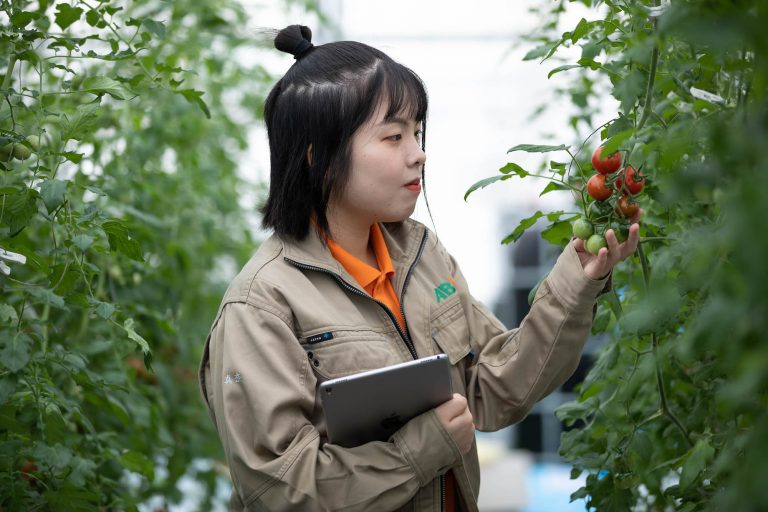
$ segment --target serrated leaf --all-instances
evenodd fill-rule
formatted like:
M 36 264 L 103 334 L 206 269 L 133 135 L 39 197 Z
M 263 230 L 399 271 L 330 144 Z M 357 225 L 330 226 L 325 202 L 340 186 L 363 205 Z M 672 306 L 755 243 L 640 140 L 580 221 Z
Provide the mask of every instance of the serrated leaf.
M 524 170 L 522 167 L 517 164 L 510 162 L 498 170 L 503 174 L 509 174 L 516 175 L 523 178 L 529 175 L 530 173 Z
M 68 311 L 68 309 L 65 303 L 64 298 L 56 294 L 50 289 L 39 287 L 28 287 L 27 289 L 28 293 L 43 304 L 47 304 L 56 308 Z
M 73 244 L 77 247 L 83 252 L 87 250 L 91 246 L 95 240 L 95 238 L 89 235 L 83 234 L 78 234 L 80 235 L 75 235 L 72 239 Z
M 10 17 L 11 24 L 16 28 L 22 29 L 33 20 L 40 18 L 40 14 L 36 12 L 22 11 L 18 11 L 13 14 Z
M 55 179 L 44 181 L 41 187 L 40 193 L 49 215 L 57 208 L 64 202 L 67 185 L 67 182 Z
M 550 52 L 551 48 L 551 44 L 544 44 L 533 49 L 527 52 L 523 59 L 524 61 L 536 59 L 542 57 L 546 55 Z
M 509 179 L 512 175 L 501 174 L 480 180 L 472 185 L 466 192 L 464 196 L 464 200 L 466 201 L 469 195 L 473 192 L 479 189 L 484 188 L 489 185 L 497 181 Z
M 130 258 L 139 261 L 143 261 L 140 248 L 138 242 L 132 238 L 126 226 L 121 221 L 113 219 L 105 221 L 101 226 L 108 238 L 111 250 L 124 254 Z
M 72 118 L 65 117 L 64 129 L 62 136 L 62 141 L 66 141 L 70 139 L 80 140 L 91 131 L 94 125 L 101 107 L 98 103 L 89 103 L 91 104 L 82 105 L 77 108 L 76 112 Z
M 569 190 L 569 187 L 558 182 L 550 181 L 547 185 L 542 191 L 539 195 L 539 197 L 543 196 L 543 195 L 553 191 L 562 190 Z
M 88 481 L 92 481 L 95 474 L 96 464 L 90 460 L 75 456 L 70 465 L 71 471 L 67 477 L 70 482 L 77 487 L 84 487 Z M 89 501 L 95 501 L 90 493 L 83 493 L 80 497 L 81 499 Z M 71 501 L 67 503 L 71 505 Z
M 12 372 L 17 372 L 26 366 L 30 358 L 29 352 L 32 340 L 25 332 L 17 332 L 4 342 L 4 346 L 0 351 L 0 361 L 6 368 Z
M 109 303 L 98 301 L 93 301 L 92 306 L 96 305 L 94 309 L 98 316 L 106 320 L 108 320 L 112 316 L 116 309 L 114 305 Z
M 93 76 L 85 79 L 82 84 L 81 89 L 83 91 L 99 95 L 102 94 L 108 94 L 116 99 L 125 100 L 130 98 L 131 94 L 123 84 L 109 77 L 103 76 Z
M 579 22 L 576 27 L 573 31 L 570 38 L 572 43 L 576 43 L 580 39 L 588 32 L 589 28 L 589 24 L 586 19 L 582 18 Z
M 564 150 L 568 150 L 570 146 L 562 145 L 555 146 L 549 145 L 539 145 L 525 144 L 521 144 L 513 147 L 508 150 L 507 153 L 518 151 L 522 151 L 530 153 L 540 153 L 557 151 Z
M 685 492 L 690 485 L 694 482 L 700 473 L 704 470 L 714 457 L 715 451 L 707 439 L 702 439 L 697 442 L 695 446 L 689 450 L 685 463 L 683 465 L 679 484 L 682 491 Z
M 138 344 L 144 354 L 149 354 L 150 350 L 149 343 L 135 331 L 134 326 L 135 322 L 132 318 L 128 318 L 123 322 L 123 327 L 129 338 L 130 339 Z
M 79 20 L 83 12 L 83 9 L 78 7 L 73 7 L 65 3 L 61 3 L 56 6 L 57 11 L 55 15 L 55 23 L 65 30 L 74 23 Z
M 202 98 L 204 92 L 191 89 L 186 89 L 182 90 L 173 91 L 180 94 L 189 102 L 198 105 L 208 119 L 212 117 L 209 109 L 207 105 Z
M 543 239 L 554 245 L 562 247 L 570 241 L 572 233 L 572 224 L 568 221 L 557 221 L 542 231 L 541 236 Z
M 506 237 L 502 240 L 502 244 L 508 244 L 517 241 L 524 233 L 524 232 L 535 224 L 539 218 L 543 217 L 544 215 L 541 211 L 537 211 L 531 216 L 527 218 L 522 219 L 516 228 Z
M 575 68 L 578 68 L 583 67 L 577 64 L 570 64 L 566 65 L 562 65 L 555 68 L 551 70 L 550 71 L 547 76 L 548 79 L 552 77 L 554 75 L 563 71 L 564 71 Z

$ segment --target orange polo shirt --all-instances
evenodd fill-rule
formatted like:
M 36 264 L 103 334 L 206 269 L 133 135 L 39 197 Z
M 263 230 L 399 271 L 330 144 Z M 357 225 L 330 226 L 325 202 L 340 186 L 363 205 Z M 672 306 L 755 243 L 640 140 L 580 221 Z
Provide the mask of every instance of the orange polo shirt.
M 405 323 L 402 317 L 400 303 L 391 283 L 391 278 L 394 274 L 394 270 L 384 238 L 379 225 L 375 223 L 371 226 L 370 235 L 370 242 L 378 264 L 378 269 L 371 266 L 352 255 L 340 245 L 331 239 L 327 239 L 327 245 L 332 255 L 355 279 L 370 296 L 386 305 L 395 316 L 403 330 L 405 330 Z
M 350 274 L 370 296 L 386 305 L 394 314 L 402 329 L 405 330 L 405 323 L 401 313 L 400 303 L 391 283 L 391 279 L 394 274 L 394 270 L 388 250 L 382 233 L 378 224 L 374 223 L 371 227 L 370 234 L 370 241 L 379 269 L 374 268 L 352 255 L 340 245 L 331 239 L 325 240 L 332 255 Z M 445 510 L 449 512 L 456 510 L 455 494 L 456 490 L 455 478 L 452 471 L 448 471 L 445 476 L 445 485 L 446 495 Z

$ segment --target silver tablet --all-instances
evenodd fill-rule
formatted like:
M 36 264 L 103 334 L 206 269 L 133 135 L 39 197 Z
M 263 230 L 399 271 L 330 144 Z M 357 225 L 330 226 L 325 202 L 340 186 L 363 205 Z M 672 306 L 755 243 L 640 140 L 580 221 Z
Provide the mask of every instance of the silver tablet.
M 451 399 L 452 390 L 448 358 L 444 353 L 324 382 L 320 386 L 321 398 L 326 420 L 329 442 L 346 447 L 354 447 L 374 440 L 384 441 L 409 420 Z

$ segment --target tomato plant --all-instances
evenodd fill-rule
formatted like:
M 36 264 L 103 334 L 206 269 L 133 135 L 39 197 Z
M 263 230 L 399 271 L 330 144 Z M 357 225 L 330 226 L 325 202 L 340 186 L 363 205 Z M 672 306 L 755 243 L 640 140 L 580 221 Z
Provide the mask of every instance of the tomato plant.
M 240 202 L 243 195 L 257 197 L 260 189 L 240 179 L 237 167 L 246 144 L 247 126 L 256 125 L 258 108 L 272 80 L 262 66 L 230 58 L 241 51 L 254 52 L 252 38 L 229 28 L 246 25 L 249 16 L 238 2 L 232 0 L 43 1 L 14 0 L 0 5 L 0 328 L 0 510 L 137 510 L 155 496 L 170 505 L 183 499 L 177 483 L 185 476 L 199 482 L 200 510 L 209 510 L 220 477 L 210 461 L 223 459 L 218 439 L 200 399 L 195 376 L 205 334 L 229 280 L 256 248 L 247 209 Z
M 640 209 L 640 205 L 627 195 L 624 193 L 618 201 L 617 205 L 617 209 L 623 217 L 628 218 L 634 218 L 638 214 Z
M 768 346 L 763 341 L 768 328 L 768 273 L 761 255 L 768 254 L 768 237 L 754 235 L 768 232 L 768 204 L 764 196 L 764 148 L 754 142 L 768 139 L 768 41 L 761 27 L 768 25 L 768 3 L 748 1 L 554 1 L 538 10 L 544 25 L 527 39 L 535 45 L 525 57 L 550 66 L 549 77 L 560 81 L 559 94 L 573 103 L 573 114 L 562 122 L 575 128 L 574 145 L 517 143 L 511 151 L 566 154 L 571 161 L 565 169 L 545 161 L 543 174 L 517 171 L 520 177 L 538 176 L 557 183 L 542 191 L 570 190 L 578 212 L 539 212 L 521 222 L 504 241 L 513 242 L 540 218 L 550 223 L 541 236 L 555 244 L 564 242 L 551 234 L 564 219 L 573 222 L 584 212 L 599 233 L 607 227 L 620 233 L 628 220 L 616 211 L 626 192 L 628 205 L 641 192 L 640 246 L 635 256 L 613 269 L 613 291 L 600 297 L 592 331 L 605 340 L 598 359 L 579 388 L 578 399 L 559 408 L 557 415 L 569 428 L 561 437 L 560 454 L 573 464 L 572 476 L 582 478 L 583 485 L 571 496 L 592 510 L 768 511 L 764 482 L 768 469 L 768 381 Z M 608 172 L 606 184 L 617 192 L 601 203 L 584 192 L 589 155 L 581 150 L 599 145 L 604 153 L 622 152 L 625 171 Z M 576 3 L 585 15 L 563 33 L 557 30 Z M 607 105 L 607 112 L 596 111 L 594 105 Z

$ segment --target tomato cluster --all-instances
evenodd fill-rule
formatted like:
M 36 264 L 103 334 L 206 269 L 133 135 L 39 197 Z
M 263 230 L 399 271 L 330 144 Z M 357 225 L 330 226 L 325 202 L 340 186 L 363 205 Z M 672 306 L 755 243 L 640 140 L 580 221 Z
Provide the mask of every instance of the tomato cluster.
M 603 159 L 602 152 L 603 147 L 599 146 L 592 155 L 592 165 L 596 172 L 587 182 L 586 189 L 591 199 L 585 205 L 585 215 L 573 222 L 573 235 L 584 241 L 586 250 L 593 254 L 597 254 L 600 248 L 607 246 L 604 234 L 607 229 L 613 229 L 619 242 L 623 242 L 628 236 L 630 219 L 638 214 L 640 207 L 634 196 L 641 192 L 645 185 L 645 176 L 641 171 L 629 165 L 622 167 L 621 153 L 616 152 Z

